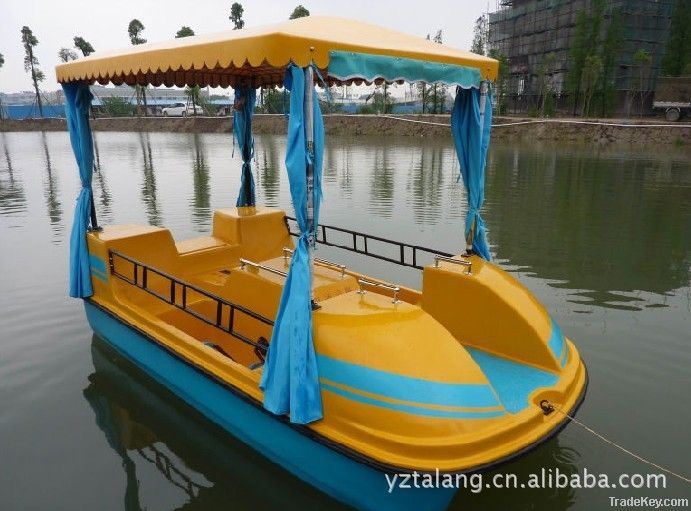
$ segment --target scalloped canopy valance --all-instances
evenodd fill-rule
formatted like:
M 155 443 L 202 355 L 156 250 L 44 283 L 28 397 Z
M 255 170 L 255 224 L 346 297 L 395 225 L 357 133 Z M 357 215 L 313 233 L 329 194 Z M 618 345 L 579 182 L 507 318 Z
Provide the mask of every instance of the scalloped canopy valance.
M 406 80 L 453 84 L 468 88 L 478 86 L 480 80 L 495 80 L 498 72 L 498 62 L 493 59 L 371 24 L 342 18 L 311 16 L 273 25 L 177 39 L 129 47 L 122 50 L 98 53 L 56 66 L 57 81 L 61 83 L 83 80 L 101 83 L 178 86 L 192 85 L 229 87 L 239 84 L 259 86 L 282 84 L 286 66 L 292 63 L 302 67 L 314 62 L 327 83 L 351 83 Z

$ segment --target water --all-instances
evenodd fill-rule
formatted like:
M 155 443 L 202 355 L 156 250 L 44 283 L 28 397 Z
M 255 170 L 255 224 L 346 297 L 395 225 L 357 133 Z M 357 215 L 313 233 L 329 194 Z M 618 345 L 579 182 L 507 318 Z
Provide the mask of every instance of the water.
M 275 509 L 329 509 L 338 505 L 238 442 L 112 353 L 88 328 L 80 301 L 66 298 L 68 236 L 79 182 L 66 133 L 0 133 L 0 263 L 3 291 L 0 302 L 0 509 Z M 590 372 L 589 393 L 578 417 L 603 433 L 659 463 L 688 475 L 691 471 L 689 443 L 691 368 L 691 154 L 682 148 L 599 147 L 505 143 L 493 145 L 488 162 L 485 218 L 495 259 L 529 287 L 553 314 L 566 334 L 576 341 Z M 326 153 L 322 221 L 457 253 L 462 245 L 465 196 L 450 140 L 329 137 Z M 101 223 L 150 223 L 168 226 L 179 239 L 209 232 L 213 209 L 234 204 L 239 184 L 239 153 L 234 155 L 230 135 L 96 133 L 99 172 L 94 175 L 95 197 Z M 605 509 L 611 496 L 689 497 L 689 486 L 669 478 L 666 490 L 579 489 L 459 491 L 451 509 Z M 573 424 L 539 449 L 497 470 L 525 477 L 541 468 L 618 474 L 658 472 L 606 446 Z M 256 142 L 258 202 L 291 210 L 287 178 L 282 168 L 284 137 L 260 136 Z M 420 273 L 321 247 L 319 255 L 398 283 L 420 286 Z

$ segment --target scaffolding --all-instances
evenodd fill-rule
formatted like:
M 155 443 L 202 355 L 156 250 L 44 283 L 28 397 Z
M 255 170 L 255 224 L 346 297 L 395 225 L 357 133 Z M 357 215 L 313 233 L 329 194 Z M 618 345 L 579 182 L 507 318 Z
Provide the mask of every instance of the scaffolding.
M 513 103 L 514 109 L 523 110 L 535 105 L 540 94 L 540 66 L 544 65 L 549 54 L 550 64 L 548 72 L 551 92 L 559 104 L 565 104 L 566 83 L 575 35 L 577 18 L 580 11 L 589 12 L 593 4 L 593 0 L 498 0 L 495 12 L 489 13 L 489 23 L 488 46 L 507 57 L 509 64 L 506 93 Z M 622 40 L 615 59 L 613 81 L 617 96 L 615 108 L 622 111 L 627 94 L 639 85 L 634 56 L 638 50 L 646 50 L 652 58 L 649 71 L 649 88 L 653 89 L 655 79 L 658 75 L 668 35 L 674 0 L 609 0 L 606 4 L 600 37 L 604 38 L 615 12 L 619 11 L 622 29 Z

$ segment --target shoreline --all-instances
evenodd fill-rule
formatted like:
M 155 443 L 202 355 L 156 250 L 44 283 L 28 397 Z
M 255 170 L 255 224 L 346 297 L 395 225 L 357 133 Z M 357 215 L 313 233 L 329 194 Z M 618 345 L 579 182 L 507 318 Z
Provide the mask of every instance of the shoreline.
M 495 117 L 491 137 L 496 140 L 530 139 L 544 141 L 585 142 L 601 144 L 616 143 L 687 146 L 691 144 L 691 122 L 670 124 L 664 121 L 644 119 L 543 119 L 516 117 Z M 336 114 L 324 114 L 325 131 L 329 135 L 367 136 L 372 135 L 430 137 L 450 137 L 450 115 L 401 115 L 391 116 Z M 139 131 L 205 133 L 228 133 L 232 131 L 232 117 L 202 117 L 180 118 L 152 117 L 121 117 L 117 118 L 99 118 L 92 120 L 92 130 L 97 131 L 117 131 L 122 132 Z M 59 118 L 17 120 L 7 119 L 0 121 L 0 132 L 23 131 L 66 131 L 66 120 Z M 253 119 L 253 131 L 258 134 L 285 134 L 287 125 L 283 114 L 256 114 Z

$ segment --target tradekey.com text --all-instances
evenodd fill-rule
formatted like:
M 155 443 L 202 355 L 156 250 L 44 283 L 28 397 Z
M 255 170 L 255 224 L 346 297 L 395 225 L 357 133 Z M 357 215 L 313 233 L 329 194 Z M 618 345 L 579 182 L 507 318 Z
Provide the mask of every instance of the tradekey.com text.
M 570 473 L 561 472 L 558 468 L 548 469 L 543 468 L 538 472 L 529 474 L 524 480 L 520 480 L 516 474 L 507 473 L 485 474 L 481 473 L 463 474 L 452 474 L 440 472 L 437 468 L 435 472 L 425 473 L 414 472 L 410 473 L 385 474 L 389 494 L 398 489 L 425 488 L 447 488 L 466 489 L 474 493 L 479 493 L 486 489 L 521 488 L 532 489 L 591 488 L 610 489 L 621 488 L 625 489 L 658 488 L 666 488 L 667 480 L 665 474 L 624 474 L 611 478 L 607 474 L 599 473 L 591 473 L 585 468 L 581 471 Z

